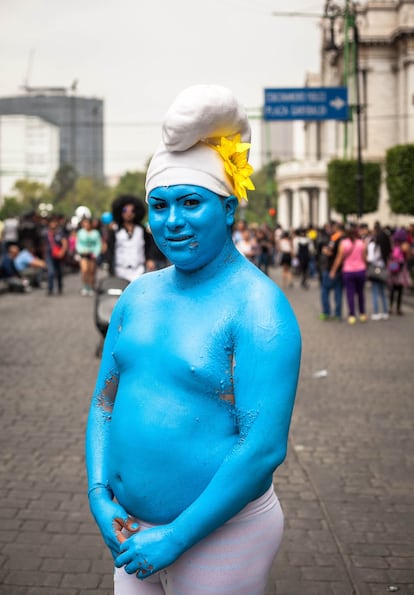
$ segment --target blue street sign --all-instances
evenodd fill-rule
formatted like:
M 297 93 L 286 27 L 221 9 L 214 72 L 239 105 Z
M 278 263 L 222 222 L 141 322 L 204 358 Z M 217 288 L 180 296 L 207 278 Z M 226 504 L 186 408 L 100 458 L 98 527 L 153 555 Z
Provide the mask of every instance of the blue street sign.
M 265 89 L 265 100 L 263 114 L 264 120 L 347 120 L 349 116 L 347 87 L 307 87 L 305 88 L 269 88 Z

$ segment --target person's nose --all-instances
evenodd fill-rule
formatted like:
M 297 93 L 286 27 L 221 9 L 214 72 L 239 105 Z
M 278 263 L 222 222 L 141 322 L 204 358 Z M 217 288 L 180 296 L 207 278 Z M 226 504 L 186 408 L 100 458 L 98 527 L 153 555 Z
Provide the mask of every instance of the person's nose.
M 183 227 L 184 223 L 181 210 L 178 205 L 172 205 L 169 210 L 167 221 L 166 223 L 168 228 L 172 230 Z

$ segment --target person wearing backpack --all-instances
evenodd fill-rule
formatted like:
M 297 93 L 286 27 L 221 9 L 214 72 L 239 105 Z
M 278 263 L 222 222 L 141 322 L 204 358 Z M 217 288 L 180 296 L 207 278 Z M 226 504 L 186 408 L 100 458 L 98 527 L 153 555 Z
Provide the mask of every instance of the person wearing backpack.
M 393 310 L 394 300 L 396 303 L 396 314 L 400 316 L 404 313 L 401 310 L 404 287 L 411 286 L 411 281 L 408 269 L 407 261 L 410 248 L 407 238 L 408 238 L 406 230 L 403 228 L 396 230 L 392 237 L 392 249 L 388 267 L 390 275 L 389 279 L 390 295 L 390 305 L 389 314 L 392 314 Z
M 299 270 L 301 278 L 301 287 L 305 289 L 309 289 L 308 279 L 310 258 L 313 253 L 313 246 L 312 241 L 306 234 L 306 230 L 301 228 L 302 229 L 297 230 L 296 235 L 294 239 L 295 253 L 299 263 Z
M 375 223 L 373 235 L 367 246 L 368 278 L 371 284 L 372 306 L 373 312 L 370 319 L 374 321 L 385 320 L 389 319 L 387 299 L 387 279 L 388 273 L 387 268 L 387 264 L 391 250 L 391 245 L 389 236 L 385 233 L 378 222 Z M 370 276 L 371 266 L 375 271 L 379 270 L 381 274 Z M 382 312 L 380 312 L 380 306 L 382 306 Z

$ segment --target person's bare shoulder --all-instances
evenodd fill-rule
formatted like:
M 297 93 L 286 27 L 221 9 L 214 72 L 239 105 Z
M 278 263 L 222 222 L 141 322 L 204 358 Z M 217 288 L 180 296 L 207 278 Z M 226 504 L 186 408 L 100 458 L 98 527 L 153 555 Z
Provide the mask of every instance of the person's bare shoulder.
M 241 312 L 241 318 L 245 327 L 267 329 L 270 333 L 287 331 L 289 328 L 289 334 L 299 335 L 299 329 L 295 314 L 287 298 L 284 293 L 272 279 L 265 275 L 257 268 L 248 268 L 239 277 L 237 281 L 238 286 L 237 291 L 233 287 L 233 294 L 238 296 L 240 303 L 239 311 Z

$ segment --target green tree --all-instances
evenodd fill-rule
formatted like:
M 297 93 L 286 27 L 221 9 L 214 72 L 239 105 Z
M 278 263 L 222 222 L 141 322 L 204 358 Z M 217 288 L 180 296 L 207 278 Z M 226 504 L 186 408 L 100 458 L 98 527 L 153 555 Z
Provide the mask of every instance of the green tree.
M 114 189 L 114 196 L 118 196 L 122 194 L 127 194 L 136 196 L 142 199 L 145 199 L 146 192 L 145 191 L 145 186 L 146 172 L 138 171 L 131 172 L 127 171 L 120 179 L 118 183 Z
M 386 172 L 386 184 L 388 191 L 390 208 L 394 213 L 403 214 L 414 215 L 414 144 L 408 144 L 404 145 L 397 145 L 389 149 L 386 154 L 386 160 L 385 164 Z
M 358 168 L 356 160 L 346 160 L 334 159 L 329 162 L 328 167 L 328 184 L 329 202 L 331 207 L 345 218 L 349 215 L 358 213 L 359 207 L 358 202 L 356 181 Z M 381 167 L 379 163 L 373 162 L 363 162 L 363 196 L 362 213 L 369 213 L 378 210 L 381 179 Z
M 27 209 L 36 210 L 38 206 L 41 202 L 49 202 L 51 197 L 50 192 L 47 186 L 37 181 L 28 179 L 20 179 L 15 182 L 13 189 L 15 195 L 18 201 Z
M 0 209 L 0 221 L 10 217 L 18 217 L 23 214 L 24 211 L 27 210 L 26 207 L 13 196 L 4 197 L 4 201 L 2 206 Z
M 79 177 L 76 181 L 73 189 L 67 193 L 65 197 L 59 204 L 59 210 L 67 216 L 72 216 L 77 206 L 87 206 L 95 216 L 99 217 L 102 213 L 110 209 L 112 197 L 112 191 L 103 181 L 88 177 Z
M 7 216 L 15 215 L 17 216 L 29 210 L 37 210 L 40 203 L 51 201 L 51 195 L 47 186 L 37 181 L 25 178 L 16 180 L 12 190 L 12 195 L 4 199 L 4 203 L 1 210 L 2 218 L 6 212 Z
M 277 187 L 275 178 L 275 174 L 278 161 L 271 161 L 252 175 L 252 180 L 255 186 L 255 191 L 248 191 L 248 204 L 243 208 L 239 209 L 239 218 L 243 215 L 248 223 L 256 222 L 273 224 L 276 219 L 269 214 L 270 209 L 276 210 L 277 206 Z

